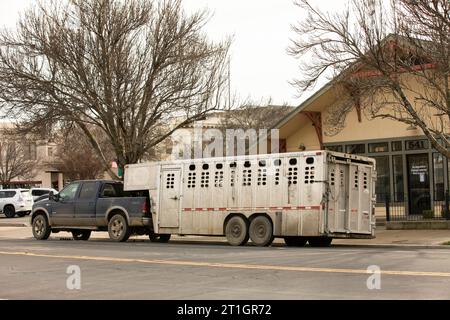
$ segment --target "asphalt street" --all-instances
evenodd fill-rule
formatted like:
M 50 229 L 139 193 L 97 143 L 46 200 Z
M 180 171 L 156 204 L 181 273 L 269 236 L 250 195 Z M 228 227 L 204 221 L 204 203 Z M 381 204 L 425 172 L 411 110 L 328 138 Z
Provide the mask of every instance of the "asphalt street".
M 337 246 L 326 248 L 289 248 L 279 244 L 265 249 L 248 245 L 244 247 L 231 247 L 220 241 L 199 241 L 195 238 L 177 239 L 166 244 L 152 243 L 141 236 L 126 243 L 116 243 L 100 238 L 80 242 L 56 235 L 46 241 L 37 241 L 29 237 L 19 239 L 0 237 L 0 299 L 450 299 L 450 249 L 371 248 L 354 246 Z M 80 270 L 79 288 L 68 288 L 68 280 L 73 274 L 73 265 Z M 366 272 L 369 265 L 380 269 L 380 278 L 373 279 L 379 275 Z M 366 285 L 370 276 L 372 285 L 378 283 L 373 290 Z

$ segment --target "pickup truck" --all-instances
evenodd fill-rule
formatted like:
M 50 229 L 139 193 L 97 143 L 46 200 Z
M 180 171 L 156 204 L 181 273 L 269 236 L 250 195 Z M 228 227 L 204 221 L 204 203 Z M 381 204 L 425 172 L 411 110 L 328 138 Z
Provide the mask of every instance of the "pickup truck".
M 75 240 L 88 240 L 92 231 L 108 231 L 110 239 L 120 242 L 125 242 L 132 234 L 149 235 L 151 241 L 167 242 L 170 237 L 163 235 L 154 235 L 150 207 L 149 195 L 144 192 L 124 192 L 122 183 L 117 181 L 101 180 L 89 180 L 87 181 L 75 181 L 69 184 L 57 194 L 50 192 L 48 200 L 38 201 L 32 206 L 31 220 L 33 235 L 37 240 L 47 240 L 51 233 L 57 233 L 61 231 L 71 232 Z

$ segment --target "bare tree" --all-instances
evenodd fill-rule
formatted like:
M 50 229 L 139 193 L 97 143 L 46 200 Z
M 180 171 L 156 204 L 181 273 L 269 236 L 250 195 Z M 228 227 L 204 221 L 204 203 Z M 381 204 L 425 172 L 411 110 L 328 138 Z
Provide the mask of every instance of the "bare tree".
M 2 132 L 0 142 L 0 184 L 4 186 L 9 186 L 12 180 L 18 178 L 28 180 L 33 177 L 36 166 L 36 160 L 34 159 L 26 148 L 29 145 L 25 139 L 11 134 Z
M 55 167 L 64 174 L 64 179 L 75 180 L 97 179 L 103 177 L 105 170 L 104 166 L 86 137 L 78 127 L 72 126 L 62 130 L 57 138 L 58 148 L 56 155 Z M 112 148 L 106 148 L 106 143 L 108 143 L 106 137 L 101 137 L 101 132 L 92 128 L 91 132 L 94 137 L 102 144 L 106 158 L 113 160 L 113 155 Z
M 209 41 L 203 30 L 208 17 L 207 11 L 203 11 L 188 15 L 183 11 L 181 0 L 128 0 L 74 0 L 64 1 L 50 0 L 39 4 L 22 15 L 17 25 L 17 31 L 4 31 L 0 36 L 0 106 L 8 117 L 17 119 L 21 129 L 28 132 L 41 131 L 43 126 L 50 124 L 73 123 L 83 132 L 104 166 L 114 176 L 102 146 L 88 128 L 94 127 L 102 130 L 113 149 L 119 165 L 138 162 L 153 148 L 178 128 L 190 123 L 221 107 L 222 88 L 227 79 L 226 64 L 229 45 L 228 39 L 218 43 Z
M 342 129 L 346 115 L 356 107 L 360 117 L 363 112 L 370 118 L 387 118 L 403 122 L 420 128 L 439 152 L 450 158 L 450 142 L 449 138 L 450 120 L 450 7 L 449 0 L 391 0 L 391 5 L 386 5 L 389 1 L 377 0 L 352 0 L 343 12 L 334 14 L 324 12 L 313 6 L 310 0 L 299 0 L 295 3 L 307 12 L 307 18 L 293 28 L 298 36 L 292 43 L 289 53 L 303 60 L 301 67 L 304 78 L 293 82 L 301 91 L 311 88 L 324 76 L 331 76 L 334 89 L 340 90 L 335 105 L 331 106 L 326 119 L 327 134 L 332 135 L 337 133 Z

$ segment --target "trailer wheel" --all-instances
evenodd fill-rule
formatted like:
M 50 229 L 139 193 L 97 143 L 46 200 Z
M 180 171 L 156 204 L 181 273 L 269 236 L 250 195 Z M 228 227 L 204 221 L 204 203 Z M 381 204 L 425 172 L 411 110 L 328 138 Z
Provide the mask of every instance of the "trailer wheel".
M 243 217 L 239 216 L 234 216 L 229 219 L 226 225 L 225 229 L 225 233 L 228 243 L 233 246 L 242 246 L 246 244 L 249 240 L 248 225 L 247 221 Z
M 261 215 L 263 216 L 258 216 L 251 220 L 249 231 L 249 236 L 253 243 L 257 246 L 269 246 L 274 240 L 272 223 L 268 217 Z
M 149 238 L 151 242 L 166 243 L 170 240 L 171 236 L 171 234 L 158 234 L 150 233 L 149 236 Z
M 284 237 L 284 241 L 287 246 L 296 247 L 302 247 L 306 245 L 307 241 L 307 239 L 303 237 L 294 236 L 292 237 Z
M 127 241 L 131 233 L 131 229 L 128 224 L 126 218 L 121 214 L 115 214 L 110 220 L 108 224 L 108 231 L 110 239 L 119 242 L 123 242 Z
M 308 241 L 310 246 L 313 247 L 326 247 L 330 246 L 331 242 L 332 242 L 332 238 L 326 237 L 315 237 L 313 238 L 309 238 Z
M 91 230 L 74 230 L 73 232 L 72 230 L 73 239 L 76 240 L 81 240 L 86 241 L 90 238 L 91 234 Z

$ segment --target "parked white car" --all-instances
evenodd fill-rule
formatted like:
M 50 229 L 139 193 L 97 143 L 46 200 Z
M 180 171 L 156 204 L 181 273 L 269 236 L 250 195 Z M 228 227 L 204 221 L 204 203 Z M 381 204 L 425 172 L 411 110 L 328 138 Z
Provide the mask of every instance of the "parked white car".
M 32 188 L 31 191 L 30 191 L 34 201 L 43 196 L 47 195 L 51 192 L 52 192 L 57 195 L 58 191 L 52 188 Z
M 7 218 L 13 218 L 16 214 L 20 217 L 23 217 L 31 212 L 33 203 L 33 199 L 30 193 L 30 189 L 4 189 L 0 191 L 0 212 L 4 213 Z

